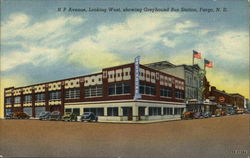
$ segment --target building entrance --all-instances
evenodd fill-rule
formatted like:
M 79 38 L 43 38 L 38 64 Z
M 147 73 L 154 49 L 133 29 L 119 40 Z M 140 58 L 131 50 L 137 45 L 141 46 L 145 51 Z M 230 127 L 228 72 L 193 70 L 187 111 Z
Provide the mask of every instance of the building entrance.
M 133 110 L 132 112 L 132 107 L 123 107 L 123 116 L 127 116 L 128 117 L 128 121 L 132 121 L 132 114 Z

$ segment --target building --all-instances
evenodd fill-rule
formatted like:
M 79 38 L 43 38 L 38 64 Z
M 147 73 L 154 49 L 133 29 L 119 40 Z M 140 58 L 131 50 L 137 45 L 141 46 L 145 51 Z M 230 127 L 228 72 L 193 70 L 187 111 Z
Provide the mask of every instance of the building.
M 106 68 L 105 68 L 99 73 L 82 76 L 49 82 L 21 87 L 13 87 L 5 88 L 4 94 L 5 98 L 4 107 L 4 112 L 11 112 L 22 111 L 34 117 L 38 117 L 39 113 L 43 111 L 49 111 L 72 112 L 81 115 L 85 112 L 94 112 L 98 117 L 98 121 L 123 121 L 156 120 L 173 120 L 180 119 L 181 114 L 184 110 L 185 106 L 184 99 L 185 93 L 184 95 L 185 84 L 183 79 L 148 67 L 135 62 L 129 64 Z
M 245 97 L 238 93 L 232 93 L 230 94 L 233 98 L 233 106 L 235 106 L 241 109 L 245 108 L 244 107 Z
M 201 88 L 202 88 L 201 84 L 203 80 L 202 71 L 200 67 L 197 64 L 193 65 L 184 65 L 186 64 L 179 65 L 175 65 L 167 61 L 163 61 L 161 62 L 157 62 L 145 65 L 147 66 L 154 69 L 158 70 L 162 72 L 167 73 L 182 79 L 185 80 L 185 100 L 186 102 L 190 100 L 202 101 L 202 93 Z

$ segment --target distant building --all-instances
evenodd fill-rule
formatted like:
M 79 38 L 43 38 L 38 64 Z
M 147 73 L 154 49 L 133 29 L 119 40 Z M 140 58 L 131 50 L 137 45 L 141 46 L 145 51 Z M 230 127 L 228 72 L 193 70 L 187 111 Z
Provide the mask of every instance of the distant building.
M 157 62 L 149 64 L 146 64 L 145 66 L 158 70 L 162 72 L 167 73 L 185 80 L 185 101 L 192 100 L 202 101 L 203 100 L 202 97 L 201 84 L 203 80 L 203 78 L 201 75 L 201 69 L 197 64 L 193 65 L 184 65 L 186 64 L 179 65 L 175 65 L 167 61 L 163 61 L 161 62 Z

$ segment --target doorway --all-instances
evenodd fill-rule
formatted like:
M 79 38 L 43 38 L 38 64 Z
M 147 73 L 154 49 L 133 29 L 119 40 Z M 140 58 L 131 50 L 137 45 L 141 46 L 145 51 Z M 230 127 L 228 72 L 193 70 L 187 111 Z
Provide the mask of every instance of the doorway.
M 127 116 L 128 117 L 128 121 L 132 121 L 132 107 L 122 107 L 123 109 L 123 116 Z

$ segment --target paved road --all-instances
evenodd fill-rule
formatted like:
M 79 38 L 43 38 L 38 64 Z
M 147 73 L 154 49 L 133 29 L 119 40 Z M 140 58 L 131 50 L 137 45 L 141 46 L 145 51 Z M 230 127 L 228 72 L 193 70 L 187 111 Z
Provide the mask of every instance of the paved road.
M 175 158 L 198 158 L 202 157 L 209 158 L 227 158 L 231 157 L 234 158 L 238 157 L 243 158 L 247 158 L 250 154 L 249 147 L 249 126 L 250 114 L 242 114 L 244 115 L 227 116 L 216 118 L 193 120 L 174 121 L 149 124 L 123 124 L 101 123 L 64 122 L 31 120 L 0 120 L 0 154 L 4 156 L 15 157 L 54 157 L 58 156 L 65 157 L 150 157 L 155 158 L 160 157 Z

